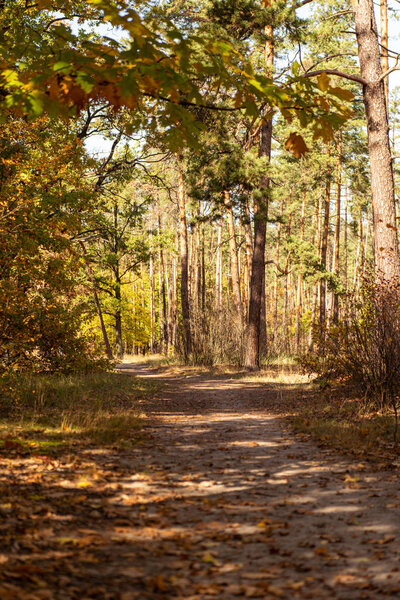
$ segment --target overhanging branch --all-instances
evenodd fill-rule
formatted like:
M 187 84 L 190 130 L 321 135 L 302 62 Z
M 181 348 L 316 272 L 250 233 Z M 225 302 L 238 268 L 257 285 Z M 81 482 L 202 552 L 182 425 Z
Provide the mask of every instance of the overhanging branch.
M 303 77 L 315 77 L 323 74 L 324 73 L 331 75 L 334 75 L 340 77 L 359 83 L 363 85 L 368 85 L 368 82 L 360 76 L 349 74 L 333 69 L 323 69 L 319 70 L 310 72 L 303 74 Z

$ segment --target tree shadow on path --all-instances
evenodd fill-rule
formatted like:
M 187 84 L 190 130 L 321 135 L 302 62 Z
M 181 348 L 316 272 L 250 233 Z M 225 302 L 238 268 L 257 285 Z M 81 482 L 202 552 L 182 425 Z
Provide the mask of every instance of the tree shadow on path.
M 210 373 L 199 376 L 153 370 L 150 366 L 124 365 L 123 371 L 165 382 L 164 390 L 144 403 L 146 441 L 125 453 L 92 448 L 75 464 L 72 456 L 40 477 L 23 478 L 24 461 L 14 460 L 9 482 L 3 468 L 3 483 L 9 483 L 9 498 L 26 498 L 15 507 L 11 501 L 2 508 L 8 524 L 2 564 L 5 574 L 0 585 L 0 598 L 61 598 L 159 599 L 266 598 L 372 599 L 394 597 L 400 594 L 399 543 L 397 539 L 400 501 L 397 474 L 391 471 L 374 472 L 364 464 L 357 464 L 285 432 L 274 408 L 286 389 L 284 384 L 270 387 Z

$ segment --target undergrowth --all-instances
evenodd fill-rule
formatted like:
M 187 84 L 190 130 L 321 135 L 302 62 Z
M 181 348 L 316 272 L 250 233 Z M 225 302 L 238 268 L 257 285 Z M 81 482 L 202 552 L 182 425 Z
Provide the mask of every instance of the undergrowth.
M 84 375 L 18 375 L 3 377 L 0 384 L 0 445 L 12 447 L 15 443 L 34 450 L 49 449 L 85 443 L 93 444 L 130 445 L 137 441 L 140 427 L 140 402 L 147 396 L 156 392 L 159 385 L 127 374 L 101 372 Z
M 321 392 L 319 397 L 296 403 L 289 421 L 295 432 L 308 435 L 323 445 L 354 456 L 358 459 L 368 459 L 377 462 L 387 461 L 391 462 L 398 460 L 399 447 L 392 437 L 395 427 L 395 417 L 391 411 L 386 409 L 378 410 L 372 405 L 366 405 L 364 399 L 345 387 L 338 387 L 334 396 Z

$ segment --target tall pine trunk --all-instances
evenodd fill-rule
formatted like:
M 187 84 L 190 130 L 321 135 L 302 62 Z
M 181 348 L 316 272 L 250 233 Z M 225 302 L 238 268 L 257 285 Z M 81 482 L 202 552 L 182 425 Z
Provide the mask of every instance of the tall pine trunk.
M 326 179 L 326 186 L 324 208 L 324 219 L 322 233 L 321 256 L 321 264 L 323 269 L 326 270 L 327 266 L 327 257 L 328 241 L 329 229 L 330 209 L 331 187 L 331 169 L 329 163 L 328 164 Z M 320 309 L 319 320 L 320 324 L 324 324 L 326 317 L 326 279 L 323 277 L 320 282 Z M 328 145 L 328 161 L 330 157 L 330 149 Z
M 387 72 L 389 68 L 388 41 L 388 4 L 387 0 L 380 0 L 380 31 L 381 37 L 380 41 L 381 45 L 381 55 L 382 69 L 383 73 Z M 387 109 L 389 105 L 389 77 L 387 76 L 384 80 L 386 103 Z
M 337 172 L 336 201 L 335 214 L 336 212 L 335 233 L 334 260 L 333 267 L 333 271 L 335 274 L 338 282 L 339 278 L 340 262 L 340 240 L 341 210 L 342 171 L 342 133 L 339 131 L 338 153 Z M 333 293 L 333 300 L 332 321 L 337 324 L 339 317 L 339 297 L 337 293 Z
M 278 270 L 277 268 L 275 272 L 274 287 L 274 293 L 273 297 L 274 299 L 273 328 L 273 343 L 274 351 L 277 352 L 278 346 L 278 290 L 279 288 L 278 283 L 279 279 Z M 277 234 L 275 256 L 275 261 L 276 265 L 279 265 L 280 257 L 281 232 L 282 228 L 282 220 L 284 208 L 284 195 L 282 195 L 280 206 L 280 217 L 277 228 Z
M 296 307 L 295 320 L 295 352 L 298 353 L 300 348 L 300 320 L 302 309 L 302 283 L 303 279 L 302 274 L 299 270 L 297 281 Z M 305 217 L 305 209 L 306 193 L 304 190 L 302 200 L 301 214 L 300 229 L 300 237 L 301 241 L 304 241 Z
M 182 169 L 178 158 L 178 194 L 179 216 L 180 242 L 181 287 L 181 304 L 183 328 L 183 354 L 186 361 L 192 350 L 192 343 L 190 321 L 189 294 L 189 275 L 188 252 L 188 244 L 187 229 L 186 212 L 185 189 Z
M 373 0 L 353 0 L 353 11 L 354 15 L 361 75 L 365 82 L 363 86 L 363 96 L 366 114 L 370 163 L 375 251 L 375 268 L 377 277 L 388 281 L 400 278 L 400 258 L 397 234 L 392 158 L 389 144 L 388 127 L 388 118 L 385 99 L 385 88 L 382 76 L 382 67 Z
M 262 313 L 265 300 L 265 257 L 266 227 L 268 212 L 269 177 L 265 176 L 261 183 L 261 199 L 254 199 L 254 246 L 253 250 L 248 319 L 246 334 L 246 346 L 244 363 L 246 368 L 256 371 L 260 366 L 260 351 L 263 340 L 261 329 L 264 319 Z M 262 125 L 259 152 L 259 157 L 266 157 L 270 162 L 271 156 L 272 134 L 272 119 L 270 118 Z M 264 51 L 264 61 L 266 73 L 272 75 L 274 56 L 273 29 L 270 25 L 265 28 L 266 41 Z M 263 0 L 266 7 L 271 6 L 273 0 Z
M 233 302 L 238 323 L 240 327 L 242 326 L 243 310 L 240 286 L 240 276 L 238 258 L 238 254 L 232 205 L 230 200 L 229 191 L 224 191 L 224 203 L 228 229 L 231 270 Z

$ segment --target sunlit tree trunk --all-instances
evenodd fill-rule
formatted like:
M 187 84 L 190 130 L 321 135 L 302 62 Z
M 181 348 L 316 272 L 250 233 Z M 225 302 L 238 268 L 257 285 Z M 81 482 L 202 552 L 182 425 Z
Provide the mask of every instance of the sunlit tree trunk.
M 87 253 L 86 247 L 83 241 L 80 241 L 79 243 L 83 251 L 88 270 L 89 276 L 92 286 L 93 293 L 96 309 L 99 319 L 101 329 L 107 357 L 109 360 L 113 360 L 113 355 L 107 332 L 104 321 L 103 314 L 99 298 L 97 292 L 95 278 L 93 272 Z
M 388 5 L 387 0 L 380 0 L 380 31 L 381 37 L 380 41 L 381 45 L 381 55 L 382 69 L 383 73 L 387 72 L 389 68 L 388 43 Z M 388 110 L 389 94 L 389 75 L 384 80 L 386 104 Z
M 385 90 L 377 29 L 375 18 L 373 0 L 353 0 L 353 9 L 354 15 L 361 75 L 365 82 L 363 86 L 363 96 L 366 114 L 370 163 L 374 233 L 375 255 L 375 268 L 377 276 L 387 281 L 396 280 L 400 277 L 400 258 L 397 234 L 392 158 L 389 144 L 388 127 L 388 119 L 385 98 Z

